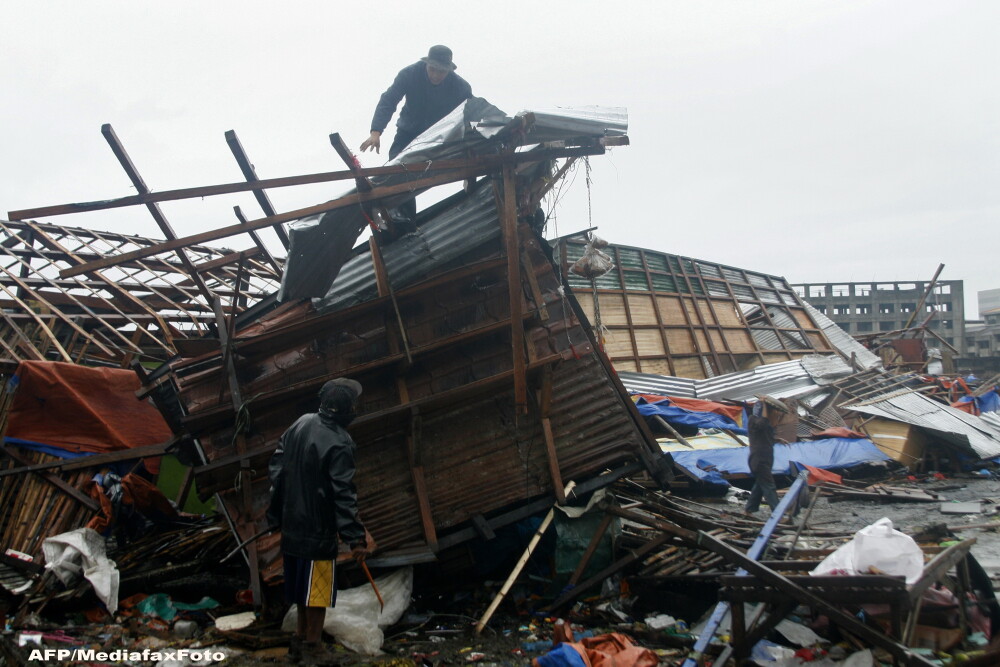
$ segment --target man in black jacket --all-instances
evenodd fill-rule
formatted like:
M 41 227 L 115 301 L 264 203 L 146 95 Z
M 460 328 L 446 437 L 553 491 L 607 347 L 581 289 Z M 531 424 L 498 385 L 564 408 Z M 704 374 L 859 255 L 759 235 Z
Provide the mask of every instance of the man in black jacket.
M 335 562 L 340 539 L 350 546 L 352 557 L 360 561 L 368 554 L 366 532 L 358 516 L 357 494 L 354 484 L 356 445 L 345 429 L 355 416 L 356 402 L 361 393 L 361 384 L 351 379 L 337 378 L 324 384 L 319 393 L 320 407 L 318 412 L 303 415 L 283 434 L 269 464 L 271 500 L 267 515 L 271 525 L 280 527 L 286 598 L 297 609 L 297 628 L 290 652 L 291 657 L 312 664 L 325 662 L 331 657 L 321 640 L 326 608 L 335 606 L 336 596 Z
M 471 85 L 453 71 L 458 67 L 452 62 L 452 50 L 441 44 L 430 48 L 427 56 L 401 70 L 391 85 L 381 96 L 372 119 L 370 136 L 360 146 L 361 153 L 372 148 L 379 153 L 381 135 L 394 113 L 401 99 L 405 97 L 406 101 L 397 121 L 396 135 L 389 151 L 390 159 L 394 158 L 417 136 L 453 110 L 461 103 L 472 96 Z
M 749 438 L 749 450 L 748 463 L 754 482 L 744 511 L 750 514 L 757 513 L 760 506 L 761 499 L 765 500 L 773 511 L 779 502 L 772 470 L 774 459 L 775 429 L 766 415 L 768 408 L 761 403 L 757 403 L 754 408 L 754 412 L 749 418 L 748 432 Z
M 360 146 L 361 153 L 372 148 L 379 153 L 381 135 L 391 119 L 401 99 L 407 98 L 397 121 L 395 137 L 389 149 L 389 159 L 394 158 L 415 138 L 472 96 L 471 85 L 453 71 L 458 67 L 452 62 L 452 50 L 442 44 L 430 47 L 427 57 L 400 70 L 392 84 L 381 96 L 372 119 L 370 135 Z M 413 231 L 416 223 L 416 203 L 414 198 L 403 203 L 390 213 L 398 232 Z

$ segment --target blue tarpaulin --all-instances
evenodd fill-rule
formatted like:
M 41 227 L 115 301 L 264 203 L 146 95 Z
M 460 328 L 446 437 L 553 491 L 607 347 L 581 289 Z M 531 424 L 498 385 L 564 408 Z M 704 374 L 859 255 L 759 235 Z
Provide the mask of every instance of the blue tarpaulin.
M 672 425 L 683 425 L 692 426 L 702 429 L 727 429 L 740 434 L 747 434 L 747 431 L 730 418 L 714 412 L 697 412 L 670 405 L 669 399 L 654 403 L 650 403 L 641 398 L 636 406 L 641 415 L 648 416 L 658 415 Z
M 1000 395 L 994 390 L 977 397 L 965 396 L 959 399 L 960 402 L 975 402 L 977 410 L 981 413 L 1000 411 Z
M 773 474 L 795 474 L 796 470 L 791 467 L 792 463 L 800 463 L 823 469 L 853 467 L 867 462 L 886 461 L 891 459 L 867 439 L 830 438 L 822 440 L 799 442 L 788 445 L 778 444 L 774 445 L 774 463 L 772 468 Z M 750 474 L 748 462 L 749 447 L 732 447 L 734 448 L 679 451 L 670 451 L 674 463 L 706 483 L 727 485 L 721 474 Z

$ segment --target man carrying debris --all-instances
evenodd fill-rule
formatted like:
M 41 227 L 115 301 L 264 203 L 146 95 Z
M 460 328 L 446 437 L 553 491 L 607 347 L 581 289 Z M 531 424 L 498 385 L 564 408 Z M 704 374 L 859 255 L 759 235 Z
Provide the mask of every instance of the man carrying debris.
M 405 96 L 406 100 L 398 120 L 394 140 L 389 149 L 389 159 L 394 158 L 416 137 L 450 112 L 462 102 L 472 96 L 471 85 L 453 71 L 458 67 L 452 62 L 452 50 L 442 45 L 431 46 L 427 56 L 400 70 L 392 84 L 381 96 L 372 119 L 370 136 L 359 147 L 362 152 L 372 149 L 379 153 L 381 135 L 394 113 L 401 99 Z
M 354 484 L 356 445 L 345 429 L 355 416 L 356 402 L 362 391 L 360 383 L 345 377 L 325 382 L 319 393 L 319 412 L 302 415 L 282 436 L 269 464 L 271 499 L 267 514 L 270 524 L 281 528 L 281 548 L 284 564 L 285 595 L 288 602 L 296 605 L 297 627 L 289 653 L 291 658 L 309 664 L 329 662 L 334 657 L 321 642 L 326 609 L 335 606 L 337 593 L 334 565 L 338 550 L 338 537 L 350 546 L 352 557 L 361 562 L 368 553 L 366 531 L 359 518 L 356 491 Z
M 778 497 L 772 471 L 774 456 L 775 430 L 766 414 L 767 408 L 762 401 L 755 403 L 748 425 L 749 443 L 748 463 L 754 482 L 744 511 L 751 514 L 758 512 L 762 496 L 773 511 L 778 505 Z
M 370 135 L 360 146 L 361 153 L 372 148 L 379 153 L 381 135 L 388 124 L 402 98 L 407 98 L 397 121 L 395 137 L 389 149 L 389 159 L 394 158 L 415 138 L 472 96 L 471 85 L 453 71 L 458 67 L 453 63 L 451 49 L 440 44 L 430 47 L 427 56 L 399 71 L 390 87 L 381 95 L 372 119 Z M 394 222 L 404 227 L 413 226 L 416 216 L 416 200 L 410 200 L 393 212 Z

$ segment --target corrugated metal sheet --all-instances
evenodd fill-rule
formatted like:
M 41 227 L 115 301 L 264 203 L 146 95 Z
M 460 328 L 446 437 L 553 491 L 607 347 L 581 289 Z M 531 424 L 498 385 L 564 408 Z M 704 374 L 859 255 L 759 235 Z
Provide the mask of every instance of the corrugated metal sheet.
M 852 374 L 852 369 L 840 356 L 809 355 L 800 360 L 804 368 L 810 375 L 815 383 L 819 385 L 825 385 Z
M 699 398 L 710 399 L 726 399 L 739 401 L 752 399 L 756 394 L 765 394 L 778 398 L 794 396 L 815 387 L 814 381 L 798 360 L 762 365 L 746 372 L 729 374 L 702 381 L 698 388 Z
M 359 205 L 335 210 L 292 224 L 288 230 L 291 243 L 278 300 L 287 301 L 306 297 L 322 298 L 330 288 L 344 264 L 351 257 L 351 249 L 367 222 Z M 419 167 L 424 163 L 463 157 L 471 153 L 484 154 L 499 140 L 496 135 L 516 121 L 482 98 L 471 98 L 411 142 L 407 149 L 387 164 L 414 164 L 413 172 L 373 178 L 372 183 L 377 186 L 389 186 L 421 179 L 428 175 Z M 582 107 L 520 113 L 535 113 L 535 122 L 526 133 L 518 135 L 518 145 L 523 146 L 584 136 L 596 138 L 623 134 L 627 128 L 627 114 L 623 108 Z M 421 189 L 383 199 L 385 207 L 392 208 L 417 196 Z
M 823 331 L 826 336 L 838 351 L 848 359 L 854 353 L 856 361 L 865 369 L 881 368 L 881 359 L 859 343 L 829 318 L 803 300 L 805 307 L 812 318 Z
M 980 418 L 942 404 L 916 392 L 912 392 L 884 399 L 876 398 L 863 404 L 852 405 L 851 409 L 861 413 L 878 416 L 910 424 L 929 431 L 941 438 L 956 445 L 969 448 L 980 458 L 991 458 L 1000 455 L 1000 428 Z
M 778 398 L 791 397 L 815 388 L 817 384 L 800 359 L 786 362 L 762 365 L 750 371 L 728 374 L 707 379 L 694 379 L 626 372 L 618 373 L 628 391 L 635 393 L 646 393 L 712 400 L 726 399 L 737 401 L 749 400 L 759 394 L 765 394 Z M 850 371 L 844 363 L 812 361 L 813 366 L 828 372 L 835 368 L 842 369 L 845 376 Z M 822 358 L 816 355 L 807 358 Z
M 690 398 L 697 398 L 697 385 L 699 380 L 693 379 L 622 371 L 617 374 L 628 391 L 632 393 L 643 393 Z
M 522 227 L 524 341 L 527 353 L 530 410 L 524 415 L 514 409 L 508 283 L 498 243 L 483 245 L 475 226 L 497 221 L 494 196 L 489 188 L 468 199 L 459 213 L 448 212 L 419 239 L 427 252 L 403 246 L 385 257 L 391 275 L 416 283 L 395 293 L 413 360 L 408 363 L 401 347 L 399 326 L 387 297 L 365 299 L 372 287 L 357 258 L 336 282 L 351 286 L 332 293 L 335 308 L 319 313 L 307 302 L 283 305 L 236 335 L 237 371 L 252 427 L 245 437 L 255 476 L 253 514 L 242 516 L 232 484 L 237 456 L 232 421 L 232 409 L 220 355 L 176 362 L 174 374 L 189 431 L 198 437 L 209 462 L 197 479 L 200 492 L 218 492 L 243 538 L 262 527 L 268 487 L 263 471 L 277 438 L 299 414 L 315 409 L 315 392 L 325 379 L 343 374 L 360 380 L 365 388 L 352 433 L 359 445 L 357 481 L 362 516 L 383 552 L 425 545 L 427 520 L 439 536 L 450 537 L 477 514 L 488 518 L 503 509 L 553 495 L 546 441 L 537 403 L 546 367 L 552 373 L 551 423 L 558 466 L 564 480 L 592 480 L 605 471 L 639 460 L 653 466 L 661 457 L 645 426 L 598 358 L 539 240 Z M 277 541 L 266 539 L 260 541 L 265 577 L 276 575 Z M 426 518 L 421 512 L 421 497 L 431 512 Z M 460 229 L 469 215 L 470 228 Z
M 433 269 L 452 261 L 485 243 L 500 240 L 500 230 L 492 188 L 480 186 L 472 196 L 461 193 L 453 197 L 454 202 L 441 213 L 414 231 L 383 248 L 383 256 L 392 286 L 397 290 L 412 284 L 425 277 Z M 328 293 L 323 298 L 314 300 L 313 304 L 318 313 L 346 307 L 376 298 L 378 293 L 370 251 L 352 257 L 344 266 Z

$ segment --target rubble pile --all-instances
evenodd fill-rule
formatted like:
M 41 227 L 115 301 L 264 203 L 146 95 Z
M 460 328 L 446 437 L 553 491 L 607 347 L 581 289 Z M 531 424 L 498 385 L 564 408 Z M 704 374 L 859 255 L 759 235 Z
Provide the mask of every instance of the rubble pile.
M 13 212 L 1 226 L 0 259 L 15 298 L 0 325 L 3 449 L 0 465 L 0 648 L 8 664 L 69 660 L 170 665 L 288 662 L 293 618 L 282 598 L 280 535 L 267 524 L 268 462 L 284 429 L 315 405 L 317 389 L 332 377 L 354 377 L 365 387 L 350 434 L 358 444 L 356 484 L 361 513 L 377 547 L 363 570 L 346 560 L 338 565 L 338 601 L 323 624 L 341 664 L 422 665 L 466 664 L 775 665 L 996 664 L 1000 618 L 991 577 L 1000 563 L 995 521 L 1000 433 L 996 377 L 979 382 L 902 358 L 903 352 L 937 360 L 907 330 L 856 341 L 798 296 L 784 278 L 647 249 L 614 246 L 587 231 L 547 240 L 547 196 L 576 166 L 628 142 L 624 110 L 590 108 L 505 114 L 480 98 L 469 99 L 384 167 L 362 169 L 337 134 L 330 138 L 345 170 L 261 181 L 232 132 L 226 136 L 247 181 L 126 197 Z M 264 216 L 177 239 L 158 202 L 254 191 Z M 27 219 L 137 204 L 151 210 L 165 240 L 78 231 Z M 770 415 L 780 502 L 766 515 L 743 511 L 751 476 L 748 429 L 754 412 Z M 347 180 L 355 189 L 318 205 L 278 214 L 266 189 Z M 390 210 L 431 189 L 462 184 L 398 229 Z M 241 234 L 253 241 L 248 251 L 222 251 L 202 245 Z M 135 183 L 142 180 L 108 125 L 103 132 Z M 258 233 L 271 229 L 288 254 L 275 259 Z

